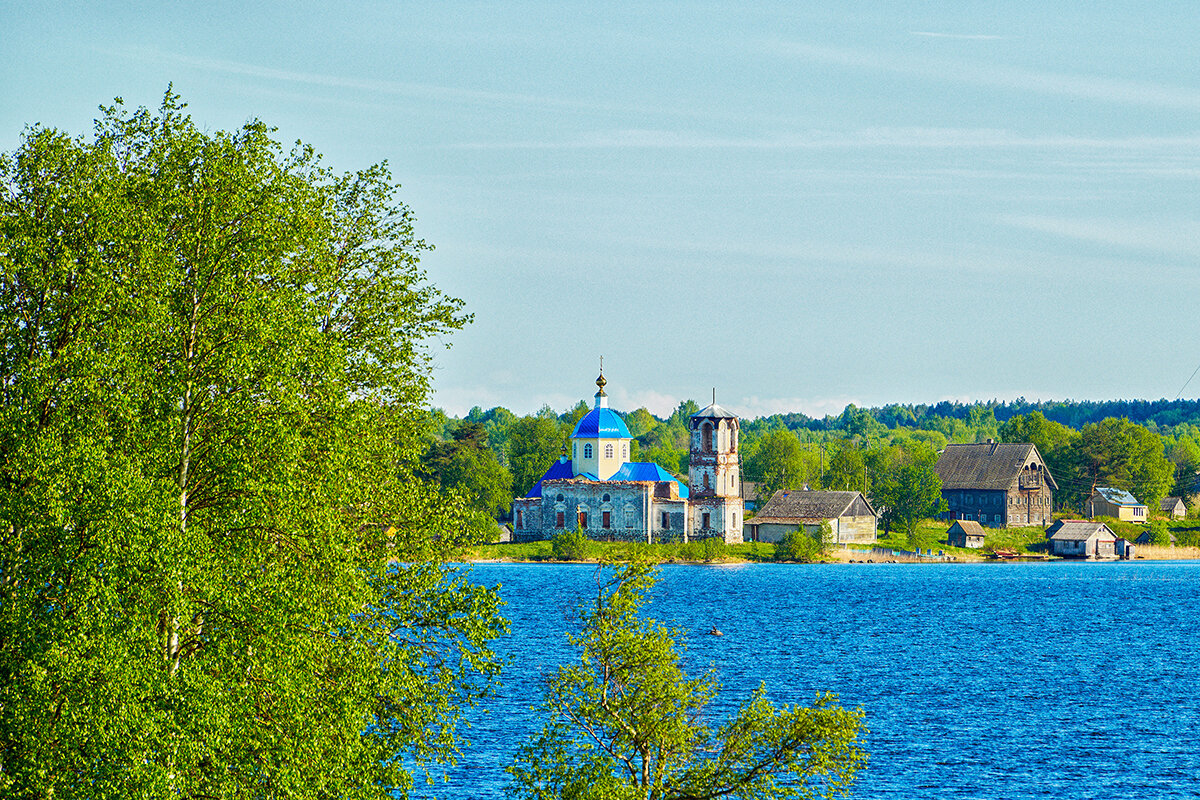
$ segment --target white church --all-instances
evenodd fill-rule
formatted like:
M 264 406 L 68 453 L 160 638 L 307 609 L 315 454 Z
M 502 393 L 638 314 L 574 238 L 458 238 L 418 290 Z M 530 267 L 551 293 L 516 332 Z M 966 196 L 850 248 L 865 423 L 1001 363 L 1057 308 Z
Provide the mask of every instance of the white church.
M 571 437 L 571 450 L 554 463 L 525 497 L 513 500 L 514 541 L 546 540 L 565 530 L 581 529 L 590 539 L 655 543 L 720 537 L 730 544 L 743 542 L 744 509 L 740 491 L 740 463 L 738 455 L 738 418 L 714 403 L 689 418 L 691 440 L 688 485 L 682 483 L 656 463 L 629 462 L 630 434 L 621 416 L 609 408 L 604 388 L 607 382 L 602 371 L 596 382 L 595 407 L 577 423 Z

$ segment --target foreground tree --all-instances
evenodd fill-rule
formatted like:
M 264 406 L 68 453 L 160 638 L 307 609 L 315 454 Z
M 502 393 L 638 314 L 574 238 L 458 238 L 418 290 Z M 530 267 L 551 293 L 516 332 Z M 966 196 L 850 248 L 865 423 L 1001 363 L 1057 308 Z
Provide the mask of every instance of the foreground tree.
M 416 262 L 423 248 L 383 166 L 340 177 L 324 170 L 310 149 L 284 153 L 261 122 L 232 133 L 198 131 L 169 91 L 158 113 L 105 107 L 91 142 L 39 127 L 27 130 L 18 151 L 0 157 L 0 794 L 11 797 L 386 797 L 411 785 L 410 772 L 454 757 L 458 708 L 486 691 L 496 668 L 486 643 L 501 630 L 496 598 L 440 564 L 460 546 L 462 510 L 410 475 L 418 457 L 416 411 L 426 400 L 429 363 L 424 340 L 462 326 L 461 304 L 430 287 Z
M 516 798 L 571 798 L 575 800 L 625 798 L 655 800 L 734 797 L 751 798 L 828 797 L 846 792 L 866 757 L 861 749 L 862 712 L 841 709 L 832 695 L 820 695 L 812 707 L 772 705 L 761 688 L 726 723 L 711 728 L 708 708 L 719 688 L 711 674 L 691 679 L 682 671 L 674 633 L 637 613 L 656 577 L 651 567 L 631 564 L 600 575 L 595 605 L 581 610 L 582 631 L 570 639 L 580 650 L 580 663 L 561 667 L 547 680 L 546 695 L 550 720 L 544 730 L 522 748 L 513 767 L 510 795 Z

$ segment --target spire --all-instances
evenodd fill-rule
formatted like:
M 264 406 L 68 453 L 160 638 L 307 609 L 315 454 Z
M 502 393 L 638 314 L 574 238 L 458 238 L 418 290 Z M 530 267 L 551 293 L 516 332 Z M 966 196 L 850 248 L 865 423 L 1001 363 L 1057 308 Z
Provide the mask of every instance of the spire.
M 595 395 L 596 401 L 596 408 L 607 408 L 607 396 L 604 389 L 607 382 L 603 374 L 603 358 L 601 355 L 600 360 L 600 373 L 596 381 L 598 387 L 598 391 Z

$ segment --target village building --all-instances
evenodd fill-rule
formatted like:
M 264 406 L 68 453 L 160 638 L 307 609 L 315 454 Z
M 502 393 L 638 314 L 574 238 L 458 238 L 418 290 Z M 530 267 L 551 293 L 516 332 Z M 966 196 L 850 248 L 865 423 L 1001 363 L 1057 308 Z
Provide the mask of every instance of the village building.
M 998 443 L 990 439 L 984 444 L 948 444 L 939 457 L 935 467 L 942 481 L 942 495 L 950 509 L 942 515 L 944 519 L 975 521 L 986 527 L 1004 527 L 1045 526 L 1051 522 L 1053 509 L 1053 493 L 1058 487 L 1036 447 L 1029 443 Z
M 1152 544 L 1150 531 L 1146 530 L 1139 535 L 1135 541 L 1136 544 L 1141 545 L 1148 545 Z M 1177 539 L 1175 535 L 1168 531 L 1168 546 L 1173 547 L 1177 545 Z
M 971 520 L 956 520 L 949 528 L 947 533 L 949 545 L 954 547 L 971 548 L 982 548 L 985 540 L 985 532 L 979 522 Z
M 778 543 L 789 533 L 802 530 L 811 535 L 819 533 L 821 522 L 829 522 L 832 534 L 831 544 L 856 543 L 872 543 L 877 541 L 878 514 L 869 501 L 859 491 L 831 491 L 781 490 L 776 492 L 747 524 L 750 541 Z
M 1118 538 L 1114 532 L 1103 523 L 1081 520 L 1059 520 L 1046 531 L 1050 553 L 1061 557 L 1097 559 L 1118 557 L 1116 548 Z
M 1143 523 L 1147 521 L 1148 513 L 1148 507 L 1137 500 L 1133 495 L 1126 491 L 1109 487 L 1097 487 L 1085 504 L 1085 514 L 1090 518 L 1099 517 L 1111 517 L 1123 521 L 1139 522 Z
M 744 519 L 740 493 L 740 471 L 737 451 L 739 426 L 737 417 L 714 403 L 691 417 L 689 424 L 692 434 L 689 480 L 695 491 L 653 462 L 629 462 L 630 434 L 621 416 L 609 408 L 603 373 L 596 380 L 595 407 L 576 424 L 571 436 L 571 447 L 546 472 L 527 495 L 513 502 L 513 541 L 547 540 L 566 530 L 580 529 L 591 539 L 613 541 L 664 542 L 719 537 L 730 543 L 741 543 Z
M 1167 497 L 1160 501 L 1160 511 L 1167 516 L 1177 519 L 1182 519 L 1186 517 L 1187 509 L 1186 505 L 1180 497 Z

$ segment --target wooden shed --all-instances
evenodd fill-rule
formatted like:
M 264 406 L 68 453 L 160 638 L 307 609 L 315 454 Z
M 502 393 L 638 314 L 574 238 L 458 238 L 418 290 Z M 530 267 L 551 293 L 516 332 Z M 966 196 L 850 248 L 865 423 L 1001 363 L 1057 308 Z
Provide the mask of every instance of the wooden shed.
M 1054 555 L 1076 558 L 1117 558 L 1116 546 L 1117 536 L 1106 524 L 1084 520 L 1059 520 L 1047 532 L 1050 552 Z
M 956 520 L 948 530 L 948 544 L 955 547 L 970 548 L 980 548 L 984 545 L 985 531 L 978 521 L 967 520 Z
M 780 542 L 787 533 L 802 529 L 812 534 L 818 531 L 821 521 L 829 521 L 833 534 L 833 543 L 871 543 L 877 541 L 878 514 L 860 491 L 814 491 L 780 490 L 766 502 L 754 517 L 745 523 L 752 541 Z

